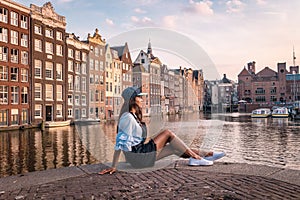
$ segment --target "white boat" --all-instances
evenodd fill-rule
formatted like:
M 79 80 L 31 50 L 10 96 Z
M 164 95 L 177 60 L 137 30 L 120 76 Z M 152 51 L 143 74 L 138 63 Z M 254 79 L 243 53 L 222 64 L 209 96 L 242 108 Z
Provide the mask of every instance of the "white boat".
M 272 111 L 272 118 L 288 118 L 289 116 L 289 112 L 287 108 L 285 107 L 279 107 L 277 108 Z
M 66 120 L 68 121 L 45 121 L 45 127 L 48 128 L 56 127 L 69 126 L 71 122 L 71 120 Z
M 260 109 L 253 110 L 251 114 L 251 117 L 254 118 L 266 118 L 270 116 L 271 116 L 271 110 L 268 108 L 258 108 Z

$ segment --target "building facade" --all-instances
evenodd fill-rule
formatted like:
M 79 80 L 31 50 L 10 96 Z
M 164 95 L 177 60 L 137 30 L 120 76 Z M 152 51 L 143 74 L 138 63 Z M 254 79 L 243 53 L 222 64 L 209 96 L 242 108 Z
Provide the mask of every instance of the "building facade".
M 66 62 L 68 66 L 66 69 L 65 74 L 67 74 L 68 80 L 67 91 L 68 101 L 67 105 L 68 115 L 68 119 L 74 121 L 79 121 L 84 120 L 88 118 L 89 104 L 88 75 L 88 65 L 89 45 L 85 43 L 80 41 L 78 37 L 73 34 L 66 34 L 66 49 L 65 53 L 66 57 Z
M 300 99 L 299 86 L 300 81 L 299 78 L 299 66 L 291 66 L 289 70 L 286 69 L 286 63 L 277 63 L 277 72 L 273 70 L 268 67 L 266 67 L 257 73 L 255 71 L 255 62 L 250 62 L 247 67 L 242 70 L 238 76 L 238 94 L 239 100 L 244 100 L 249 103 L 265 105 L 269 105 L 270 106 L 275 104 L 290 103 Z
M 89 90 L 89 118 L 96 119 L 105 119 L 105 104 L 106 88 L 105 83 L 106 79 L 105 68 L 105 48 L 106 42 L 99 33 L 99 29 L 96 29 L 93 35 L 88 34 L 88 37 L 86 42 L 89 46 L 90 51 L 89 52 Z
M 31 123 L 30 114 L 31 114 L 30 107 L 30 82 L 29 78 L 30 64 L 30 55 L 29 57 L 30 47 L 29 41 L 30 33 L 30 9 L 12 1 L 2 0 L 0 3 L 0 127 L 23 126 Z
M 47 2 L 41 7 L 31 4 L 30 8 L 31 12 L 31 57 L 31 64 L 32 68 L 31 73 L 32 97 L 31 95 L 32 113 L 32 121 L 35 125 L 44 121 L 63 121 L 67 120 L 68 113 L 67 106 L 67 83 L 67 79 L 65 71 L 66 67 L 65 63 L 66 35 L 65 28 L 66 30 L 66 22 L 65 17 L 57 14 L 54 10 L 51 3 Z

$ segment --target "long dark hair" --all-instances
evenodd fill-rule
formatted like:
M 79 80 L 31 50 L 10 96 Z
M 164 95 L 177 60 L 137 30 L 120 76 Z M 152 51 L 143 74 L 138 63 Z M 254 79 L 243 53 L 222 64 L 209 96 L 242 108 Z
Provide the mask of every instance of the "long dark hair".
M 119 120 L 123 114 L 123 113 L 128 112 L 129 112 L 133 109 L 137 110 L 136 111 L 135 115 L 136 115 L 139 121 L 142 122 L 142 108 L 138 106 L 135 100 L 135 98 L 130 98 L 130 100 L 129 101 L 125 101 L 122 106 L 119 117 Z

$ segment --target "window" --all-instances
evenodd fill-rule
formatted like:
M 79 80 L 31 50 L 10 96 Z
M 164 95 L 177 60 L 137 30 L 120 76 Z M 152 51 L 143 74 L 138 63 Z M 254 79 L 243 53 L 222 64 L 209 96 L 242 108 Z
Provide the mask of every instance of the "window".
M 95 60 L 95 70 L 98 71 L 99 71 L 99 61 L 97 60 Z
M 11 103 L 14 104 L 18 104 L 19 102 L 19 87 L 17 86 L 12 86 L 11 89 Z
M 69 108 L 68 111 L 68 117 L 72 117 L 73 116 L 73 112 L 72 108 Z
M 26 51 L 21 51 L 21 64 L 26 65 L 28 65 L 28 52 Z
M 7 9 L 3 8 L 0 8 L 0 21 L 6 23 L 8 22 L 8 13 Z
M 8 118 L 7 120 L 8 114 L 8 110 L 4 109 L 1 109 L 0 112 L 0 126 L 6 126 L 8 123 Z
M 21 15 L 21 28 L 27 29 L 28 27 L 28 17 L 23 15 Z
M 21 33 L 21 46 L 26 47 L 28 47 L 28 35 L 23 33 Z
M 87 63 L 82 63 L 81 66 L 81 70 L 82 74 L 86 74 L 86 69 L 87 71 L 86 64 Z
M 75 87 L 74 85 L 75 91 L 80 91 L 80 77 L 79 76 L 75 76 L 75 85 L 74 83 Z
M 103 71 L 104 69 L 104 65 L 103 61 L 100 61 L 100 70 Z
M 34 43 L 35 47 L 35 51 L 43 52 L 42 51 L 42 41 L 37 39 L 36 38 L 34 42 L 36 43 Z
M 21 81 L 24 82 L 28 82 L 28 70 L 23 68 L 21 70 Z
M 35 110 L 34 114 L 35 118 L 41 118 L 42 116 L 42 105 L 38 104 L 35 105 Z
M 76 62 L 75 65 L 75 71 L 76 73 L 80 73 L 80 63 Z
M 8 29 L 1 27 L 0 28 L 0 42 L 4 42 L 7 43 L 8 41 Z
M 12 63 L 18 63 L 18 53 L 19 55 L 18 49 L 11 49 L 11 59 L 10 59 Z
M 81 111 L 82 111 L 82 117 L 86 117 L 86 109 L 83 108 Z
M 46 100 L 53 100 L 53 85 L 49 84 L 46 84 Z
M 73 71 L 74 66 L 72 65 L 74 65 L 72 60 L 68 60 L 68 71 Z
M 8 104 L 8 86 L 0 85 L 0 104 Z
M 73 105 L 73 97 L 70 93 L 68 96 L 68 105 Z
M 21 119 L 21 123 L 24 124 L 28 123 L 28 109 L 22 109 Z
M 11 73 L 11 81 L 18 81 L 18 68 L 16 67 L 11 67 L 11 71 L 10 69 Z
M 75 105 L 80 105 L 80 99 L 79 95 L 75 95 L 74 99 L 75 103 Z
M 56 116 L 58 117 L 62 117 L 63 115 L 62 114 L 62 110 L 63 106 L 61 104 L 57 104 L 56 107 Z
M 4 80 L 7 81 L 8 79 L 8 67 L 6 66 L 1 66 L 0 64 L 0 80 Z
M 92 59 L 90 59 L 90 69 L 93 70 L 94 68 L 94 60 Z
M 0 45 L 0 61 L 8 61 L 8 48 L 6 47 L 1 47 Z
M 11 125 L 18 125 L 19 117 L 18 109 L 12 109 L 11 112 Z
M 38 25 L 35 25 L 34 28 L 34 33 L 41 35 L 42 35 L 42 27 Z
M 58 80 L 62 80 L 62 64 L 58 63 L 56 65 L 56 79 Z
M 86 97 L 87 96 L 83 95 L 81 97 L 82 102 L 81 103 L 82 105 L 86 105 Z
M 58 31 L 56 33 L 56 39 L 62 41 L 63 38 L 62 33 L 63 32 Z
M 40 60 L 36 60 L 34 61 L 35 69 L 35 78 L 42 78 L 42 61 Z
M 53 43 L 47 42 L 46 43 L 46 53 L 51 54 L 53 54 Z
M 82 87 L 81 85 L 82 92 L 86 92 L 86 77 L 82 77 L 81 79 L 82 79 L 81 83 Z
M 10 16 L 11 16 L 10 21 L 11 21 L 11 25 L 18 26 L 18 13 L 11 11 Z
M 45 32 L 45 36 L 51 38 L 53 38 L 53 30 L 49 29 L 46 29 Z
M 45 73 L 45 78 L 48 79 L 53 79 L 53 63 L 51 62 L 46 62 Z
M 82 53 L 82 61 L 86 62 L 87 60 L 87 54 L 83 52 Z
M 63 50 L 62 45 L 56 45 L 56 55 L 61 56 L 63 56 Z
M 68 57 L 70 58 L 74 58 L 74 50 L 72 49 L 68 49 Z
M 63 88 L 62 85 L 56 85 L 56 98 L 57 100 L 61 100 L 62 102 L 63 98 L 63 94 L 62 91 L 63 93 L 62 88 Z
M 21 103 L 24 104 L 28 104 L 28 88 L 26 87 L 22 87 L 21 92 Z
M 73 76 L 72 75 L 68 75 L 68 90 L 70 91 L 71 90 L 72 92 L 73 88 Z
M 39 83 L 35 83 L 34 94 L 35 101 L 36 100 L 41 100 L 42 96 L 42 85 Z
M 75 53 L 75 59 L 80 61 L 80 51 L 76 50 Z
M 95 56 L 99 57 L 100 54 L 99 49 L 100 48 L 95 47 Z

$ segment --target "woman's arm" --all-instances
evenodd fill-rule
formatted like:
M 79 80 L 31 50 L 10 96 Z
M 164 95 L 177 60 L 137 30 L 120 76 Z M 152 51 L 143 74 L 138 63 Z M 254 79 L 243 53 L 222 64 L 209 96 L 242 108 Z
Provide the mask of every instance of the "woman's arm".
M 99 175 L 105 174 L 107 173 L 112 174 L 118 170 L 116 169 L 118 164 L 119 159 L 121 151 L 122 150 L 115 150 L 114 152 L 112 166 L 111 168 L 105 169 L 98 173 L 101 174 Z

